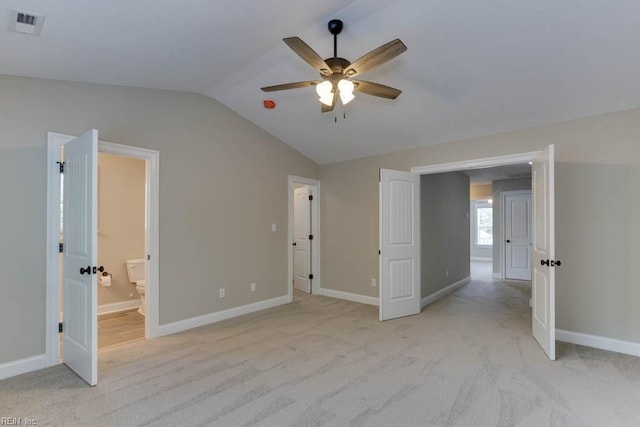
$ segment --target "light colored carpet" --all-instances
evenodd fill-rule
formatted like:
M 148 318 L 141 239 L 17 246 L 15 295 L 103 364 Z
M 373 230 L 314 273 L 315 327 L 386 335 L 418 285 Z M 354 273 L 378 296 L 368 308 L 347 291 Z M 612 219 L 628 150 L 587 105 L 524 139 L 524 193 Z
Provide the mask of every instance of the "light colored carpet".
M 295 303 L 168 337 L 136 343 L 100 354 L 99 385 L 91 389 L 63 365 L 0 381 L 0 415 L 36 418 L 38 425 L 121 425 L 322 426 L 360 425 L 375 426 L 493 426 L 500 425 L 549 426 L 585 425 L 616 426 L 640 426 L 640 358 L 559 343 L 559 360 L 550 363 L 530 335 L 529 284 L 475 280 L 457 292 L 425 309 L 421 315 L 380 323 L 376 307 L 316 296 L 296 295 Z

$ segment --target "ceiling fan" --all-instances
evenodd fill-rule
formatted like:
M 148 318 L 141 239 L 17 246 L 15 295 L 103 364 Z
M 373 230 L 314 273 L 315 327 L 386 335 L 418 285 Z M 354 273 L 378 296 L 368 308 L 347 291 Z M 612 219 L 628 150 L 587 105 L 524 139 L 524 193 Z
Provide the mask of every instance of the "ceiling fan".
M 396 39 L 381 46 L 362 56 L 353 63 L 337 55 L 337 37 L 343 29 L 343 21 L 334 18 L 328 22 L 328 30 L 334 37 L 334 54 L 332 58 L 322 59 L 314 50 L 298 37 L 291 37 L 282 39 L 293 51 L 320 73 L 321 80 L 304 81 L 263 87 L 262 91 L 269 92 L 315 86 L 321 105 L 321 112 L 329 112 L 334 110 L 339 96 L 343 106 L 355 98 L 353 91 L 389 99 L 395 99 L 402 93 L 398 89 L 376 83 L 352 79 L 394 58 L 408 49 L 401 40 Z

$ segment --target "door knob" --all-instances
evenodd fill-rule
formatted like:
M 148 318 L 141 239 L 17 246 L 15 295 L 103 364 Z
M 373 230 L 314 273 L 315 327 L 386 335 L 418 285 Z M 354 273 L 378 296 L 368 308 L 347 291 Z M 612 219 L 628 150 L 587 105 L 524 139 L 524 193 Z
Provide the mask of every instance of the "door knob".
M 88 266 L 85 268 L 80 267 L 80 274 L 91 274 L 91 268 L 92 267 Z
M 540 261 L 541 265 L 545 265 L 549 266 L 550 265 L 550 261 L 548 260 L 542 260 Z
M 295 242 L 292 243 L 293 246 L 297 246 L 297 243 Z
M 511 242 L 508 238 L 506 241 L 506 243 L 510 243 Z
M 93 274 L 97 274 L 97 271 L 101 272 L 101 273 L 105 271 L 104 266 L 96 267 L 94 265 L 93 270 Z

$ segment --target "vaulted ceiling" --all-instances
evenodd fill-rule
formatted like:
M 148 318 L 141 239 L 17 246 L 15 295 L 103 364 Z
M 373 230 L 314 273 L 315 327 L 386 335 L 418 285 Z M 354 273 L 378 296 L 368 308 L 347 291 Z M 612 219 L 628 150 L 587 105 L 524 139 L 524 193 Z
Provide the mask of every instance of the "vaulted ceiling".
M 0 5 L 0 74 L 5 74 L 197 92 L 213 97 L 288 144 L 322 164 L 611 112 L 640 107 L 640 2 L 629 0 L 549 0 L 527 1 L 499 0 L 333 0 L 311 1 L 287 0 L 140 0 L 136 1 L 32 0 L 7 0 Z M 263 86 L 318 78 L 318 74 L 283 44 L 282 37 L 299 36 L 325 58 L 332 55 L 332 39 L 325 26 L 330 18 L 342 19 L 346 26 L 338 41 L 338 54 L 352 61 L 383 43 L 399 37 L 408 47 L 408 52 L 361 77 L 404 90 L 395 102 L 358 94 L 356 100 L 332 113 L 322 114 L 313 87 L 266 94 L 259 90 Z M 8 32 L 10 7 L 46 15 L 41 36 L 37 37 Z M 275 110 L 263 109 L 262 101 L 267 97 L 277 102 Z

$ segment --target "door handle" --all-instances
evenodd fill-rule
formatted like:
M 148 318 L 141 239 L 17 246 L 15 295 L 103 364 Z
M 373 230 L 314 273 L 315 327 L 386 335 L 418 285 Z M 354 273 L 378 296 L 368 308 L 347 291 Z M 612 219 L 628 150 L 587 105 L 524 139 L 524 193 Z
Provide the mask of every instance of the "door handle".
M 292 243 L 293 246 L 297 246 L 297 243 L 295 242 Z
M 542 260 L 540 261 L 541 265 L 546 265 L 552 267 L 559 266 L 563 265 L 562 264 L 560 260 Z
M 92 267 L 88 266 L 85 268 L 80 267 L 80 274 L 91 274 L 91 268 Z

